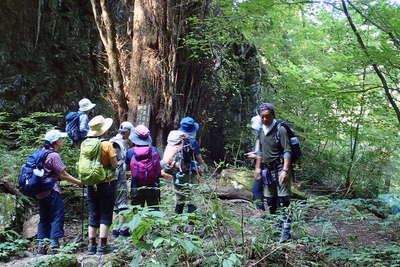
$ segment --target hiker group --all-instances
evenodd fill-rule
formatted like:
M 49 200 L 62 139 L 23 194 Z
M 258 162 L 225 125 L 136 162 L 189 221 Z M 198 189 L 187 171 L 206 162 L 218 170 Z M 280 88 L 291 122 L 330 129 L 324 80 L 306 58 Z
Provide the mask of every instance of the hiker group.
M 207 170 L 196 136 L 200 126 L 192 117 L 182 118 L 178 129 L 170 131 L 162 159 L 157 148 L 153 146 L 150 130 L 144 125 L 135 126 L 129 122 L 122 122 L 115 136 L 107 140 L 114 120 L 98 115 L 90 120 L 90 114 L 95 106 L 89 99 L 84 98 L 79 103 L 79 111 L 68 113 L 66 117 L 66 132 L 55 130 L 48 131 L 44 138 L 44 146 L 33 153 L 23 167 L 19 180 L 20 191 L 24 194 L 38 199 L 40 219 L 38 226 L 38 255 L 45 255 L 48 249 L 60 248 L 59 239 L 64 237 L 64 203 L 61 196 L 60 180 L 65 180 L 74 184 L 86 186 L 86 192 L 89 215 L 88 235 L 89 239 L 88 254 L 107 254 L 113 249 L 109 244 L 109 229 L 113 222 L 113 212 L 117 214 L 128 208 L 129 191 L 132 205 L 147 206 L 155 210 L 159 210 L 161 196 L 160 185 L 160 178 L 171 180 L 176 197 L 175 213 L 182 214 L 186 204 L 188 213 L 193 213 L 197 210 L 191 185 L 198 182 L 199 174 Z M 256 134 L 256 142 L 254 151 L 247 153 L 248 158 L 255 158 L 255 176 L 253 194 L 258 210 L 255 218 L 264 218 L 264 198 L 267 202 L 270 214 L 275 214 L 277 208 L 289 206 L 291 163 L 297 155 L 295 137 L 289 127 L 275 119 L 275 110 L 272 104 L 263 104 L 259 107 L 258 114 L 252 120 L 252 126 Z M 80 148 L 80 156 L 77 165 L 78 179 L 68 173 L 59 153 L 64 140 L 69 135 L 75 146 Z M 283 227 L 281 242 L 290 238 L 290 217 L 286 213 L 279 227 Z M 128 227 L 115 227 L 111 232 L 114 237 L 130 235 Z M 123 217 L 119 216 L 120 222 L 113 225 L 123 225 Z M 194 227 L 191 220 L 188 226 L 189 231 Z M 130 178 L 130 190 L 127 189 Z

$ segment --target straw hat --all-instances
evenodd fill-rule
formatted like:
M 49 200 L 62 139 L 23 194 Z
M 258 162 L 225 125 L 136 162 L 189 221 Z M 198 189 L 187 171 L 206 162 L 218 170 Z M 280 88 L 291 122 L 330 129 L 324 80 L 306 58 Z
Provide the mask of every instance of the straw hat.
M 100 136 L 107 132 L 110 128 L 112 126 L 113 120 L 114 119 L 109 118 L 105 118 L 101 115 L 99 115 L 90 120 L 88 124 L 90 128 L 90 129 L 87 135 L 89 137 L 95 137 Z

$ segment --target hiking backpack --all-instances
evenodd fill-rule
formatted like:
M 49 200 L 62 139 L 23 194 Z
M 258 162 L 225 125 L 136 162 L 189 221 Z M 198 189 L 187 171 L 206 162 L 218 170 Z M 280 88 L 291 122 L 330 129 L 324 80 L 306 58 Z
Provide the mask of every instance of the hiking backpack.
M 198 170 L 197 162 L 194 157 L 194 151 L 192 142 L 196 140 L 189 138 L 183 138 L 182 141 L 182 145 L 178 150 L 175 156 L 174 161 L 176 164 L 177 162 L 181 172 L 187 172 L 191 173 L 193 172 L 197 172 Z
M 276 138 L 279 143 L 280 141 L 279 127 L 284 127 L 286 130 L 288 134 L 288 137 L 290 141 L 290 146 L 292 151 L 291 160 L 292 163 L 296 163 L 300 158 L 302 153 L 301 152 L 300 143 L 299 139 L 295 134 L 293 130 L 291 129 L 289 125 L 284 122 L 280 121 L 282 122 L 278 122 L 276 134 Z
M 68 135 L 73 141 L 75 143 L 85 138 L 85 136 L 82 136 L 81 132 L 80 131 L 80 115 L 83 113 L 81 112 L 70 112 L 65 116 L 66 124 L 66 131 Z
M 52 190 L 55 184 L 55 180 L 51 178 L 47 179 L 44 176 L 44 164 L 45 160 L 50 153 L 57 153 L 56 151 L 48 149 L 38 149 L 28 157 L 26 163 L 22 166 L 22 170 L 20 175 L 18 179 L 18 187 L 21 193 L 27 196 L 33 197 L 38 194 L 43 192 Z
M 132 178 L 137 184 L 137 186 L 156 186 L 159 182 L 159 178 L 161 175 L 160 157 L 158 152 L 156 148 L 152 146 L 144 146 L 142 147 L 132 147 L 133 155 L 130 161 L 130 169 L 132 174 Z
M 78 175 L 82 183 L 82 184 L 92 186 L 90 185 L 95 185 L 100 183 L 106 179 L 106 171 L 103 166 L 100 160 L 101 154 L 101 141 L 97 138 L 86 138 L 81 144 L 81 148 L 80 157 L 77 166 Z

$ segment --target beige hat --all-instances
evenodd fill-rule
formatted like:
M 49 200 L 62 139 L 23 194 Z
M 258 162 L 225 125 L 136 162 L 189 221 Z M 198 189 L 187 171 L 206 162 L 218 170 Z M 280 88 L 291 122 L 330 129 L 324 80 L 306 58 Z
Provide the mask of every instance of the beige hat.
M 109 118 L 105 118 L 101 115 L 99 115 L 90 120 L 88 124 L 90 128 L 90 129 L 87 135 L 89 137 L 95 137 L 100 136 L 107 132 L 109 130 L 113 123 L 113 119 Z

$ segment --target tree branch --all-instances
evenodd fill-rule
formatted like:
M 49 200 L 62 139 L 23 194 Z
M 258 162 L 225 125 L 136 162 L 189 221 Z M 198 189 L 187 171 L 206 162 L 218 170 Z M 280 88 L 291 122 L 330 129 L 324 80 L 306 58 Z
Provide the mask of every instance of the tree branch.
M 385 94 L 388 100 L 395 112 L 397 117 L 398 122 L 400 123 L 400 110 L 394 100 L 391 94 L 386 80 L 384 76 L 378 67 L 374 62 L 370 62 L 375 72 L 379 78 L 381 82 L 385 92 Z M 348 21 L 353 32 L 354 33 L 361 48 L 369 60 L 371 61 L 371 58 L 365 45 L 361 37 L 361 36 L 357 30 L 353 21 L 350 15 L 349 14 L 345 0 L 341 0 L 343 9 L 343 11 Z
M 397 49 L 400 49 L 400 43 L 398 39 L 394 35 L 391 31 L 387 30 L 382 26 L 374 22 L 368 17 L 364 14 L 355 6 L 348 0 L 348 4 L 361 16 L 367 21 L 369 22 L 373 25 L 387 34 L 391 39 L 393 43 Z

